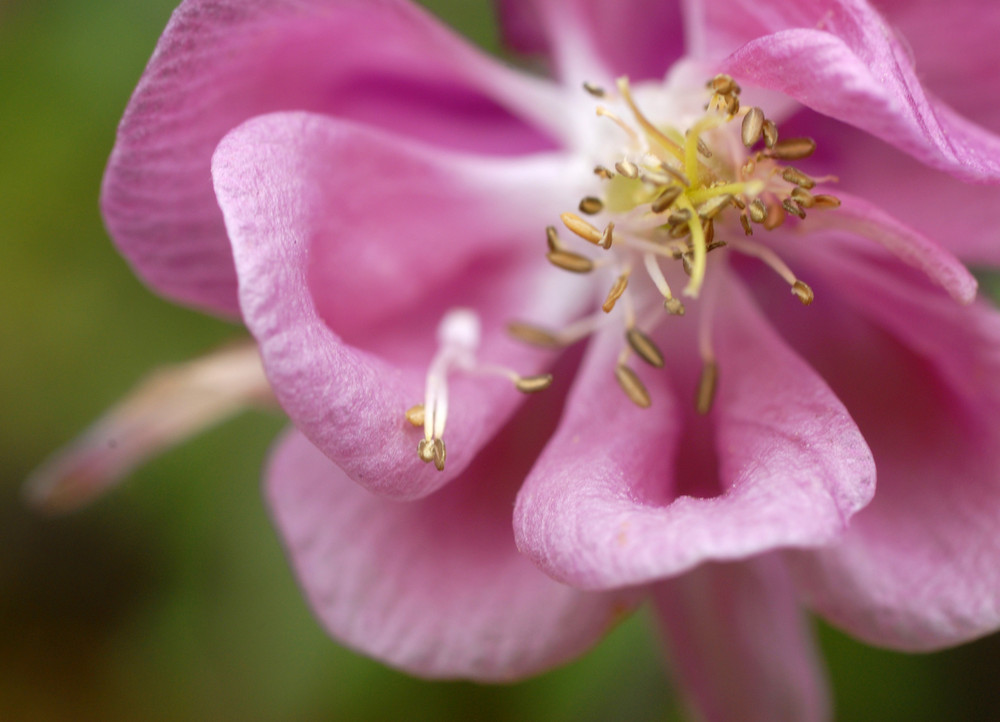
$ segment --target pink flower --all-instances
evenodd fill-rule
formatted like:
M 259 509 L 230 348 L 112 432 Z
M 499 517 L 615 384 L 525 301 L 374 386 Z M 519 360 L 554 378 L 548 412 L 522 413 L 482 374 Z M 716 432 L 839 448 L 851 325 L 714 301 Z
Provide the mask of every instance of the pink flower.
M 535 673 L 578 655 L 643 598 L 654 603 L 678 672 L 707 719 L 813 720 L 827 716 L 825 695 L 799 602 L 868 642 L 903 649 L 930 649 L 967 640 L 1000 626 L 1000 392 L 1000 320 L 960 261 L 996 264 L 1000 246 L 990 213 L 1000 172 L 996 26 L 982 21 L 988 3 L 958 0 L 943 14 L 930 3 L 880 2 L 881 15 L 862 0 L 778 0 L 653 3 L 636 0 L 506 0 L 500 17 L 510 44 L 549 62 L 555 81 L 522 74 L 482 55 L 412 6 L 395 0 L 187 0 L 172 18 L 124 118 L 105 181 L 103 205 L 111 234 L 146 282 L 177 301 L 243 319 L 256 338 L 271 387 L 296 427 L 277 445 L 267 471 L 267 495 L 296 570 L 315 612 L 334 638 L 417 675 L 501 680 Z M 585 350 L 557 361 L 556 387 L 526 402 L 502 376 L 522 387 L 543 386 L 554 355 L 509 338 L 510 321 L 528 322 L 515 335 L 558 343 L 588 337 Z M 962 53 L 941 45 L 961 37 Z

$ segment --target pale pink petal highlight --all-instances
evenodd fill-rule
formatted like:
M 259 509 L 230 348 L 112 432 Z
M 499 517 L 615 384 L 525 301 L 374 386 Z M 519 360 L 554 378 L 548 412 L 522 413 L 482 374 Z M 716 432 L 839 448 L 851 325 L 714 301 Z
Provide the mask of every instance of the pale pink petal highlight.
M 508 515 L 525 457 L 523 451 L 497 446 L 450 487 L 420 502 L 400 504 L 373 495 L 358 486 L 299 434 L 293 432 L 278 445 L 268 471 L 267 492 L 274 517 L 311 607 L 333 637 L 354 648 L 418 676 L 503 681 L 538 673 L 575 657 L 589 647 L 636 604 L 636 593 L 598 594 L 578 591 L 549 579 L 515 550 Z

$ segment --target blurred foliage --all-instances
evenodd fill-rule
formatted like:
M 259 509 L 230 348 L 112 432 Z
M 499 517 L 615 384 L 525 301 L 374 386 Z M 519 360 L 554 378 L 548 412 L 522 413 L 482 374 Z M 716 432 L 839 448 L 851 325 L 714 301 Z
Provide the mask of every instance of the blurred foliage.
M 173 6 L 173 0 L 0 0 L 0 362 L 0 458 L 4 467 L 0 490 L 0 714 L 4 720 L 390 720 L 478 719 L 483 720 L 679 720 L 650 621 L 644 615 L 628 622 L 585 659 L 532 681 L 510 686 L 422 682 L 407 677 L 341 648 L 326 637 L 308 613 L 285 562 L 258 492 L 260 468 L 270 442 L 285 423 L 277 416 L 247 415 L 151 463 L 106 499 L 71 517 L 42 518 L 24 507 L 19 496 L 21 480 L 44 456 L 81 429 L 149 369 L 167 361 L 184 360 L 245 332 L 157 299 L 135 279 L 108 241 L 97 211 L 97 193 L 117 121 Z M 911 656 L 869 649 L 827 628 L 821 629 L 842 720 L 1000 719 L 995 677 L 1000 651 L 996 637 L 937 655 Z M 486 48 L 499 47 L 486 0 L 439 0 L 425 3 Z

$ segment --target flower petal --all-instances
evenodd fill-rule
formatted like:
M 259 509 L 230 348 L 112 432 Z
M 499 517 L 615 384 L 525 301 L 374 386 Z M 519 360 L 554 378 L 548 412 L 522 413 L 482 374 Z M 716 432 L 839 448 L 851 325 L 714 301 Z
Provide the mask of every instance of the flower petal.
M 838 536 L 852 514 L 867 503 L 873 491 L 874 470 L 868 448 L 842 406 L 814 372 L 779 340 L 733 278 L 720 296 L 713 333 L 721 378 L 713 414 L 715 450 L 703 448 L 713 434 L 705 420 L 674 404 L 662 372 L 648 381 L 654 404 L 651 410 L 634 408 L 609 379 L 620 338 L 605 338 L 589 353 L 559 429 L 522 488 L 514 514 L 517 545 L 552 576 L 586 588 L 638 584 L 683 572 L 704 561 L 741 559 L 776 547 L 821 545 Z M 675 325 L 677 333 L 664 348 L 694 348 L 691 313 Z M 680 375 L 679 387 L 694 389 L 697 372 L 677 353 L 668 366 Z M 705 478 L 718 478 L 718 488 L 705 492 Z M 686 434 L 681 438 L 682 416 L 688 416 Z M 696 488 L 701 498 L 682 494 Z
M 785 93 L 812 109 L 860 128 L 896 146 L 924 162 L 966 180 L 1000 182 L 1000 138 L 974 124 L 924 93 L 903 48 L 874 13 L 868 12 L 865 17 L 873 26 L 862 26 L 856 22 L 839 28 L 840 36 L 823 30 L 809 29 L 784 30 L 749 42 L 723 61 L 723 68 L 742 80 Z
M 802 228 L 803 232 L 812 232 L 822 229 L 837 229 L 877 242 L 902 261 L 926 274 L 928 278 L 948 292 L 954 299 L 964 304 L 971 303 L 976 295 L 978 285 L 976 280 L 964 265 L 950 253 L 930 239 L 901 223 L 864 199 L 840 193 L 838 197 L 844 202 L 835 212 L 811 214 Z M 846 246 L 853 242 L 845 237 L 839 244 Z M 852 252 L 845 247 L 845 252 Z
M 522 449 L 499 443 L 462 478 L 439 493 L 418 502 L 400 503 L 378 498 L 357 486 L 303 437 L 294 431 L 277 446 L 268 470 L 267 493 L 276 523 L 311 606 L 330 634 L 347 645 L 414 674 L 429 677 L 464 677 L 485 680 L 507 680 L 534 674 L 571 659 L 589 647 L 635 604 L 635 593 L 613 595 L 581 592 L 550 580 L 517 552 L 511 537 L 509 515 L 515 486 L 532 458 Z
M 674 668 L 697 713 L 693 716 L 708 722 L 817 722 L 830 718 L 830 705 L 817 650 L 787 574 L 780 560 L 770 554 L 738 563 L 707 563 L 684 575 L 653 586 L 654 600 Z
M 224 348 L 188 362 L 160 368 L 143 380 L 121 401 L 110 409 L 78 438 L 52 455 L 27 481 L 25 492 L 32 504 L 49 512 L 70 511 L 89 502 L 107 491 L 139 465 L 201 431 L 253 405 L 273 405 L 274 401 L 255 345 L 248 342 Z
M 662 78 L 670 66 L 679 59 L 683 51 L 682 28 L 679 4 L 674 2 L 649 3 L 643 0 L 499 0 L 499 19 L 505 42 L 520 53 L 552 55 L 561 75 L 572 80 L 592 69 L 578 66 L 596 63 L 609 80 L 625 74 L 636 80 Z M 605 79 L 594 77 L 589 80 L 597 81 Z
M 890 259 L 839 253 L 835 247 L 821 254 L 823 245 L 809 255 L 814 272 L 843 293 L 841 304 L 824 307 L 817 302 L 814 326 L 825 329 L 822 336 L 789 328 L 799 347 L 821 371 L 851 410 L 874 453 L 880 480 L 873 503 L 856 516 L 840 543 L 828 549 L 796 556 L 795 573 L 812 604 L 826 617 L 871 643 L 906 649 L 930 649 L 965 641 L 1000 627 L 1000 453 L 1000 395 L 995 379 L 1000 378 L 1000 313 L 982 302 L 966 307 L 944 302 L 923 277 L 902 270 Z M 807 266 L 805 253 L 798 263 Z
M 511 113 L 520 113 L 542 127 L 558 114 L 538 83 L 521 78 L 479 53 L 408 2 L 388 0 L 376 3 L 357 0 L 186 0 L 174 14 L 125 113 L 104 180 L 101 205 L 112 237 L 143 279 L 174 300 L 225 314 L 237 313 L 236 278 L 222 220 L 211 188 L 210 157 L 222 135 L 249 117 L 277 110 L 310 110 L 355 119 L 448 147 L 507 154 L 547 148 L 553 142 Z
M 1000 64 L 1000 45 L 997 41 L 997 19 L 994 5 L 985 0 L 950 0 L 945 13 L 939 3 L 908 0 L 874 0 L 873 4 L 884 14 L 892 27 L 898 30 L 914 54 L 914 64 L 923 86 L 967 117 L 996 132 L 1000 132 L 1000 75 L 995 71 Z
M 458 375 L 451 380 L 447 437 L 449 465 L 443 474 L 417 460 L 416 448 L 421 435 L 404 419 L 405 410 L 424 399 L 424 379 L 434 354 L 437 324 L 451 307 L 472 307 L 484 324 L 480 359 L 527 374 L 538 372 L 545 355 L 506 338 L 505 323 L 534 305 L 547 308 L 558 321 L 561 306 L 572 310 L 573 295 L 565 293 L 563 274 L 540 266 L 538 249 L 546 220 L 538 214 L 548 207 L 546 186 L 565 192 L 550 182 L 553 164 L 480 159 L 452 154 L 307 112 L 259 116 L 225 137 L 214 158 L 213 171 L 239 274 L 242 311 L 248 327 L 259 341 L 266 371 L 277 396 L 297 427 L 356 480 L 379 493 L 408 499 L 432 492 L 460 471 L 523 398 L 506 378 Z

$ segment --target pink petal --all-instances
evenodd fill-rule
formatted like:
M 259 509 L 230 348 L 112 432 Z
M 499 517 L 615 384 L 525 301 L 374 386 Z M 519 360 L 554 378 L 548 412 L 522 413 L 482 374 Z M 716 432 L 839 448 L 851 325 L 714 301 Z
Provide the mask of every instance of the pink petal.
M 1000 190 L 995 186 L 959 182 L 952 176 L 934 169 L 850 126 L 807 111 L 793 121 L 790 133 L 808 134 L 817 139 L 818 151 L 812 162 L 824 164 L 824 171 L 840 176 L 840 186 L 876 207 L 883 209 L 969 263 L 1000 266 L 1000 231 L 991 213 L 983 210 L 1000 206 Z M 821 214 L 811 214 L 811 219 Z
M 499 0 L 499 20 L 506 44 L 522 53 L 552 55 L 564 76 L 574 76 L 577 68 L 567 67 L 577 60 L 586 63 L 597 63 L 610 80 L 622 75 L 630 76 L 633 80 L 660 79 L 683 52 L 682 29 L 679 4 L 672 2 L 649 3 L 645 0 Z
M 825 616 L 866 641 L 904 649 L 931 649 L 964 641 L 995 630 L 1000 624 L 1000 454 L 1000 394 L 995 380 L 1000 377 L 1000 314 L 983 302 L 965 308 L 946 302 L 921 276 L 907 273 L 890 259 L 840 253 L 834 249 L 797 260 L 843 293 L 841 303 L 819 306 L 824 289 L 818 285 L 813 330 L 797 333 L 797 342 L 844 400 L 873 450 L 879 475 L 878 491 L 872 504 L 857 515 L 840 543 L 828 549 L 796 556 L 795 571 L 812 604 Z
M 399 503 L 376 497 L 356 485 L 302 436 L 293 432 L 278 445 L 268 470 L 267 491 L 274 518 L 311 607 L 331 635 L 351 647 L 414 674 L 429 677 L 464 677 L 485 680 L 508 680 L 537 673 L 575 657 L 589 647 L 635 604 L 635 594 L 584 593 L 552 581 L 518 553 L 511 537 L 509 514 L 516 484 L 532 459 L 520 446 L 514 454 L 501 440 L 460 479 L 440 493 L 419 502 Z
M 245 124 L 223 139 L 213 161 L 216 189 L 233 244 L 245 322 L 260 344 L 265 368 L 278 399 L 298 427 L 353 478 L 376 492 L 409 499 L 429 493 L 460 472 L 523 398 L 506 378 L 459 375 L 451 381 L 451 407 L 446 434 L 449 464 L 443 474 L 417 460 L 416 447 L 422 435 L 403 418 L 406 409 L 424 400 L 424 378 L 436 349 L 436 325 L 451 307 L 470 307 L 479 311 L 484 328 L 480 359 L 528 374 L 540 371 L 544 355 L 505 337 L 506 322 L 537 306 L 549 309 L 558 322 L 561 305 L 573 310 L 573 300 L 560 285 L 564 275 L 541 262 L 546 209 L 564 207 L 561 187 L 550 182 L 555 163 L 485 160 L 451 154 L 318 115 L 293 113 L 262 116 Z
M 967 180 L 1000 182 L 1000 138 L 975 125 L 924 93 L 902 48 L 874 14 L 869 12 L 863 25 L 858 21 L 836 25 L 840 36 L 824 30 L 808 29 L 786 30 L 748 42 L 723 62 L 725 70 L 745 81 L 785 93 L 814 110 L 858 127 L 896 146 L 927 164 Z
M 142 381 L 75 440 L 52 455 L 27 481 L 25 492 L 32 504 L 51 512 L 69 511 L 88 503 L 107 491 L 141 464 L 196 434 L 251 406 L 275 403 L 254 344 L 246 343 L 221 349 L 189 362 L 160 368 Z
M 987 0 L 951 0 L 945 13 L 937 2 L 915 2 L 911 0 L 875 0 L 873 4 L 885 15 L 890 26 L 900 32 L 902 41 L 913 51 L 916 71 L 924 87 L 967 117 L 996 132 L 1000 132 L 1000 75 L 995 71 L 1000 64 L 1000 43 L 996 43 L 999 19 L 995 4 Z
M 520 79 L 458 39 L 423 12 L 403 1 L 319 0 L 188 0 L 175 12 L 126 111 L 103 183 L 102 206 L 109 230 L 125 256 L 148 283 L 175 300 L 226 314 L 237 313 L 235 274 L 225 230 L 211 187 L 210 157 L 221 136 L 249 117 L 277 110 L 311 110 L 359 120 L 446 147 L 506 154 L 547 148 L 552 142 L 513 114 L 533 117 L 540 126 L 556 115 L 541 93 L 541 84 Z
M 865 199 L 853 197 L 843 193 L 837 193 L 843 204 L 836 211 L 812 213 L 802 228 L 803 232 L 810 233 L 822 229 L 841 230 L 880 244 L 903 262 L 925 273 L 929 279 L 944 289 L 956 300 L 964 304 L 971 303 L 975 299 L 978 283 L 964 265 L 950 253 L 929 238 L 906 226 Z M 847 237 L 840 241 L 841 246 L 853 246 L 857 243 Z M 850 248 L 844 247 L 842 252 L 851 253 Z
M 561 425 L 520 492 L 515 513 L 517 546 L 554 577 L 585 588 L 638 584 L 683 572 L 704 561 L 741 559 L 776 547 L 824 545 L 838 536 L 852 514 L 867 503 L 873 491 L 874 470 L 868 449 L 847 413 L 822 381 L 776 337 L 733 277 L 720 297 L 713 330 L 721 380 L 711 421 L 714 426 L 714 452 L 708 448 L 713 431 L 704 417 L 696 419 L 687 403 L 678 407 L 669 390 L 665 372 L 643 375 L 654 401 L 650 410 L 637 409 L 624 398 L 611 377 L 615 355 L 621 346 L 621 337 L 607 337 L 589 351 Z M 693 319 L 690 312 L 661 337 L 662 348 L 694 349 Z M 676 386 L 693 395 L 697 371 L 680 350 L 667 363 L 678 379 Z
M 816 722 L 830 718 L 830 704 L 814 641 L 796 600 L 794 590 L 779 559 L 769 555 L 739 563 L 702 565 L 689 573 L 654 586 L 654 599 L 673 667 L 695 710 L 693 717 L 711 722 Z

